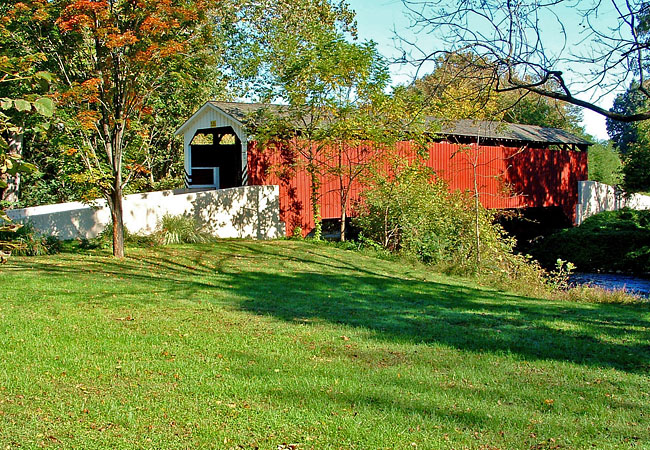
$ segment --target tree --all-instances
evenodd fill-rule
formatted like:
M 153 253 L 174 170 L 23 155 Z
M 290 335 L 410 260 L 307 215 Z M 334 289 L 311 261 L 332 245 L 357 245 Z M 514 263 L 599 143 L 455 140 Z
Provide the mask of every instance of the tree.
M 46 94 L 52 79 L 51 74 L 35 69 L 35 63 L 44 59 L 44 55 L 38 53 L 20 52 L 14 53 L 12 46 L 12 27 L 14 15 L 20 12 L 3 5 L 0 9 L 6 19 L 0 22 L 0 94 L 0 189 L 2 193 L 2 200 L 12 201 L 18 190 L 20 175 L 34 171 L 35 167 L 23 160 L 22 149 L 22 136 L 28 126 L 36 133 L 47 128 L 47 119 L 51 117 L 54 111 L 54 102 Z M 12 232 L 18 229 L 21 225 L 12 223 L 4 210 L 7 205 L 3 202 L 0 212 L 0 232 Z M 15 248 L 15 244 L 2 240 L 0 244 L 0 262 L 5 262 L 7 253 Z
M 372 91 L 365 93 L 364 102 L 359 102 L 339 110 L 335 126 L 327 138 L 329 143 L 327 156 L 324 162 L 326 174 L 335 176 L 338 181 L 338 191 L 341 208 L 340 223 L 340 241 L 346 241 L 347 214 L 353 187 L 364 180 L 371 172 L 384 165 L 400 140 L 414 140 L 420 150 L 424 150 L 428 141 L 427 133 L 433 131 L 432 124 L 427 122 L 419 103 L 408 90 L 396 89 L 389 95 L 383 93 L 383 84 L 373 85 Z
M 648 150 L 650 147 L 650 123 L 646 122 L 642 122 L 635 125 L 634 131 L 637 136 L 635 141 L 627 143 L 625 152 L 622 156 L 623 164 L 621 169 L 622 177 L 622 187 L 627 193 L 638 192 L 650 192 L 650 153 Z
M 514 91 L 501 92 L 497 90 L 497 79 L 487 63 L 471 53 L 451 53 L 440 57 L 435 60 L 432 72 L 416 80 L 409 88 L 420 94 L 428 114 L 442 119 L 472 119 L 496 121 L 560 128 L 581 133 L 580 121 L 581 113 L 577 107 L 530 92 Z M 466 76 L 471 71 L 471 77 Z
M 622 166 L 621 159 L 618 152 L 613 147 L 612 141 L 598 142 L 590 147 L 588 151 L 588 162 L 589 180 L 596 181 L 611 185 L 619 185 L 621 182 L 621 170 Z
M 428 113 L 434 117 L 454 120 L 463 119 L 481 119 L 500 120 L 503 116 L 503 111 L 500 106 L 497 94 L 494 90 L 495 86 L 492 72 L 488 70 L 477 70 L 477 67 L 484 66 L 472 53 L 452 53 L 435 58 L 433 71 L 416 80 L 410 88 L 423 97 L 421 100 Z M 469 70 L 473 70 L 473 76 L 469 78 L 462 75 Z
M 33 94 L 23 98 L 10 98 L 6 97 L 0 98 L 0 189 L 6 191 L 13 183 L 17 190 L 16 179 L 22 174 L 32 173 L 37 167 L 24 161 L 20 152 L 20 148 L 16 148 L 16 136 L 20 136 L 25 130 L 25 126 L 16 126 L 11 119 L 11 115 L 17 113 L 21 115 L 32 114 L 40 117 L 41 123 L 36 122 L 35 128 L 43 123 L 48 118 L 52 116 L 54 109 L 54 104 L 50 98 Z M 49 74 L 42 73 L 29 75 L 29 69 L 24 69 L 24 66 L 15 60 L 8 64 L 6 59 L 0 67 L 0 87 L 12 83 L 22 83 L 29 84 L 32 80 L 44 77 L 49 79 Z M 13 232 L 20 228 L 20 224 L 14 224 L 5 212 L 5 203 L 0 208 L 0 232 Z M 16 248 L 16 244 L 9 241 L 0 239 L 0 263 L 4 263 L 8 254 Z
M 650 191 L 650 158 L 647 153 L 650 145 L 650 130 L 647 122 L 637 122 L 629 123 L 617 121 L 607 118 L 607 129 L 614 147 L 619 153 L 623 162 L 620 172 L 622 176 L 621 185 L 628 192 Z M 647 109 L 650 101 L 640 93 L 637 85 L 633 82 L 624 93 L 617 95 L 611 110 L 623 114 L 632 114 Z
M 606 123 L 609 136 L 620 153 L 624 155 L 628 152 L 628 146 L 639 140 L 639 132 L 637 123 L 621 122 L 613 119 L 607 118 Z M 612 106 L 611 110 L 617 113 L 629 115 L 647 109 L 645 96 L 640 92 L 635 82 L 633 81 L 626 91 L 617 95 Z
M 343 155 L 333 156 L 330 152 L 345 149 L 344 143 L 352 134 L 360 135 L 360 122 L 369 123 L 360 117 L 371 111 L 370 105 L 375 98 L 382 95 L 389 79 L 385 62 L 376 51 L 375 44 L 371 42 L 358 43 L 348 41 L 345 34 L 351 23 L 346 10 L 332 9 L 326 1 L 307 2 L 308 6 L 323 13 L 319 15 L 310 15 L 308 19 L 299 14 L 304 20 L 296 23 L 292 14 L 286 14 L 287 21 L 273 22 L 270 31 L 277 33 L 269 43 L 269 52 L 264 59 L 267 63 L 256 76 L 263 81 L 258 91 L 264 100 L 280 100 L 288 103 L 279 115 L 276 111 L 270 111 L 252 120 L 250 127 L 259 142 L 264 142 L 291 139 L 293 150 L 304 163 L 310 182 L 310 204 L 315 225 L 314 237 L 319 240 L 321 232 L 320 196 L 321 178 L 332 166 L 333 159 L 342 161 Z M 331 18 L 322 22 L 319 17 Z M 297 6 L 298 12 L 302 12 L 302 6 Z
M 155 88 L 148 92 L 140 117 L 130 120 L 126 138 L 124 174 L 129 177 L 123 188 L 125 194 L 144 190 L 166 189 L 183 186 L 182 143 L 174 134 L 175 129 L 208 98 L 225 98 L 229 95 L 225 88 L 224 64 L 221 49 L 216 46 L 202 45 L 208 39 L 195 37 L 181 54 L 164 59 L 166 65 Z M 85 134 L 79 132 L 78 108 L 75 102 L 68 102 L 58 109 L 57 126 L 49 130 L 47 143 L 34 142 L 27 136 L 24 152 L 25 158 L 37 164 L 39 171 L 25 177 L 19 203 L 25 206 L 71 201 L 93 200 L 105 196 L 85 162 L 84 142 Z M 66 52 L 65 44 L 54 21 L 35 23 L 31 18 L 23 20 L 22 27 L 14 27 L 14 38 L 21 48 L 30 47 L 42 50 L 51 57 L 39 62 L 43 68 L 62 74 L 60 61 L 68 62 L 71 67 L 74 55 Z M 59 78 L 58 92 L 63 93 L 70 91 L 70 80 Z
M 126 184 L 134 175 L 147 171 L 143 162 L 135 159 L 147 140 L 146 120 L 153 112 L 149 103 L 164 86 L 169 66 L 197 48 L 212 45 L 214 35 L 210 28 L 231 10 L 225 5 L 185 0 L 107 0 L 103 1 L 65 0 L 46 2 L 39 0 L 13 2 L 26 8 L 22 22 L 26 43 L 48 56 L 47 63 L 57 75 L 61 111 L 58 118 L 63 123 L 71 145 L 67 151 L 78 154 L 87 170 L 79 177 L 92 184 L 109 203 L 113 226 L 113 252 L 116 257 L 124 257 L 122 195 Z M 37 8 L 40 14 L 30 15 Z
M 612 92 L 636 79 L 636 91 L 647 99 L 650 95 L 644 84 L 647 73 L 650 44 L 648 37 L 650 9 L 647 2 L 614 0 L 610 2 L 567 0 L 514 0 L 506 2 L 491 0 L 477 2 L 470 0 L 427 0 L 423 1 L 403 0 L 412 19 L 414 30 L 419 33 L 429 33 L 439 40 L 444 50 L 420 47 L 416 43 L 403 40 L 410 53 L 409 60 L 419 66 L 446 54 L 470 52 L 475 55 L 473 67 L 457 76 L 471 79 L 475 73 L 491 73 L 498 92 L 518 91 L 529 92 L 589 109 L 609 118 L 625 122 L 642 121 L 650 118 L 650 109 L 628 113 L 608 110 L 597 105 L 596 101 L 584 100 L 581 96 L 594 90 L 601 92 Z M 579 19 L 579 30 L 572 30 L 571 13 Z
M 50 117 L 54 109 L 54 101 L 47 96 L 52 78 L 51 74 L 38 69 L 40 63 L 46 59 L 44 54 L 25 47 L 16 32 L 16 24 L 25 13 L 25 4 L 2 3 L 0 7 L 0 14 L 4 18 L 0 23 L 0 151 L 2 168 L 0 178 L 0 199 L 5 203 L 15 204 L 18 198 L 21 176 L 32 171 L 33 167 L 25 164 L 23 160 L 23 150 L 24 132 L 31 130 L 36 133 L 42 132 L 47 125 L 44 116 Z M 30 11 L 38 17 L 39 11 Z

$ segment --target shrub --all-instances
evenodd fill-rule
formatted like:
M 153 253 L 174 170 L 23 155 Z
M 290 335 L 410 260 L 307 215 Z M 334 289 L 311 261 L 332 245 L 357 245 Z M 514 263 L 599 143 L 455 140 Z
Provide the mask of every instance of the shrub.
M 531 249 L 531 253 L 546 267 L 552 267 L 558 257 L 571 262 L 581 271 L 621 271 L 637 273 L 650 272 L 650 211 L 637 211 L 625 208 L 620 210 L 601 213 L 588 218 L 578 227 L 563 230 L 545 238 Z
M 81 248 L 85 247 L 90 248 L 96 247 L 103 248 L 111 248 L 113 241 L 113 226 L 110 222 L 95 239 L 85 242 L 82 241 Z M 156 240 L 154 236 L 137 234 L 130 232 L 124 225 L 123 230 L 123 236 L 125 244 L 148 247 L 154 246 L 156 244 Z
M 447 185 L 435 176 L 432 170 L 417 162 L 412 163 L 397 159 L 391 166 L 389 172 L 375 174 L 367 180 L 367 187 L 363 192 L 358 217 L 354 222 L 360 229 L 364 239 L 391 251 L 414 257 L 425 263 L 434 265 L 446 273 L 462 275 L 474 273 L 490 284 L 510 286 L 517 280 L 529 290 L 541 291 L 545 289 L 544 273 L 540 266 L 529 258 L 513 252 L 515 241 L 506 235 L 502 228 L 493 222 L 493 214 L 480 205 L 476 209 L 472 197 L 460 192 L 450 192 Z
M 364 237 L 391 251 L 396 251 L 413 256 L 426 263 L 459 262 L 455 257 L 460 253 L 466 254 L 471 249 L 472 245 L 468 238 L 468 231 L 471 220 L 464 210 L 464 202 L 460 195 L 449 194 L 445 183 L 434 178 L 432 170 L 422 165 L 398 161 L 387 174 L 377 174 L 370 178 L 364 191 L 358 217 L 355 221 Z
M 39 256 L 59 253 L 61 250 L 61 243 L 56 237 L 50 236 L 41 236 L 30 222 L 27 222 L 13 231 L 8 230 L 0 231 L 0 241 L 6 242 L 4 246 L 12 254 L 18 256 Z
M 214 237 L 201 229 L 192 217 L 180 215 L 165 215 L 159 220 L 157 235 L 158 241 L 164 245 L 184 243 L 202 243 L 214 240 Z
M 291 238 L 294 239 L 298 240 L 302 240 L 303 238 L 303 232 L 302 227 L 298 226 L 297 226 L 293 229 Z
M 558 297 L 563 300 L 579 302 L 599 303 L 620 304 L 648 304 L 648 300 L 636 294 L 625 289 L 607 289 L 596 286 L 575 286 L 559 293 Z

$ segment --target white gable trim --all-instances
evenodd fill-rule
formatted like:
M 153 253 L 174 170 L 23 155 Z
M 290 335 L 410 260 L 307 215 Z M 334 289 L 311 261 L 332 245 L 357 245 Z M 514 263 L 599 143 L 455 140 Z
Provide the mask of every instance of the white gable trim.
M 192 175 L 191 156 L 191 148 L 190 144 L 195 135 L 198 130 L 213 128 L 231 127 L 242 142 L 241 155 L 242 166 L 241 170 L 244 175 L 244 185 L 247 185 L 247 150 L 248 138 L 243 123 L 224 111 L 220 108 L 207 101 L 203 106 L 190 117 L 175 133 L 175 135 L 183 135 L 184 139 L 184 161 L 185 171 L 188 175 Z M 211 187 L 219 187 L 217 184 Z
M 219 113 L 224 116 L 231 121 L 238 127 L 243 127 L 244 124 L 232 116 L 228 114 L 220 108 L 214 105 L 209 102 L 207 102 L 198 110 L 176 130 L 174 134 L 178 136 L 184 133 L 186 128 L 187 128 L 200 116 L 202 116 L 205 111 L 210 109 Z

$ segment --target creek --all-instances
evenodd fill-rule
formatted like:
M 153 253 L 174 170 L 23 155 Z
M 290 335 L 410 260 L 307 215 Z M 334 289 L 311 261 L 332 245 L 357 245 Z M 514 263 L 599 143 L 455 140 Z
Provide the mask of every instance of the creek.
M 573 273 L 570 278 L 570 283 L 574 285 L 592 285 L 608 289 L 624 289 L 638 294 L 644 297 L 650 297 L 650 279 L 627 275 L 617 274 L 593 273 Z

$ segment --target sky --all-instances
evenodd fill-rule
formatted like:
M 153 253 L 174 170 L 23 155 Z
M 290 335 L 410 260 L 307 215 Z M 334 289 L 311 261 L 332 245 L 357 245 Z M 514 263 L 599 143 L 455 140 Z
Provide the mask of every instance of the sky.
M 420 46 L 430 46 L 434 48 L 437 41 L 435 37 L 429 34 L 417 33 L 410 29 L 410 20 L 406 15 L 406 10 L 401 0 L 346 0 L 355 13 L 358 25 L 358 35 L 361 40 L 372 40 L 376 42 L 378 50 L 387 58 L 398 58 L 403 54 L 398 48 L 399 44 L 395 36 L 398 35 L 415 42 Z M 583 122 L 586 132 L 598 139 L 608 139 L 604 117 L 588 110 L 583 110 Z M 393 85 L 407 83 L 411 81 L 415 75 L 415 68 L 407 65 L 391 64 L 391 71 Z M 599 106 L 609 109 L 612 105 L 616 93 L 604 94 L 600 92 L 590 92 L 581 96 L 585 100 L 592 100 L 598 97 Z M 563 14 L 563 20 L 569 17 L 568 30 L 579 30 L 580 26 L 574 14 Z M 546 28 L 552 34 L 553 30 L 550 25 Z M 574 41 L 580 41 L 576 33 Z M 428 71 L 424 66 L 424 72 Z

